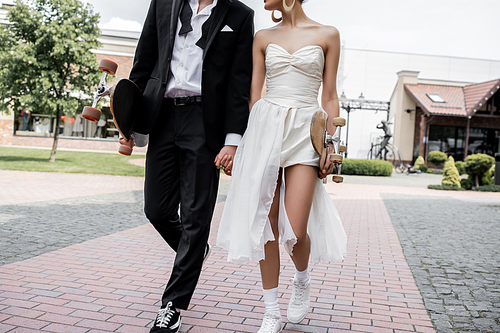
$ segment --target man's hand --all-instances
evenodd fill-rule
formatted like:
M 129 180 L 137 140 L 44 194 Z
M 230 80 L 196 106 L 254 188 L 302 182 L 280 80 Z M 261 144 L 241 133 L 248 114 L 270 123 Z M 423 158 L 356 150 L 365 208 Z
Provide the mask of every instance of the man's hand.
M 224 173 L 229 176 L 231 176 L 233 163 L 233 160 L 236 152 L 237 146 L 227 145 L 225 146 L 224 146 L 216 157 L 214 161 L 215 164 L 218 170 L 221 166 L 224 168 Z
M 120 145 L 122 145 L 130 147 L 132 150 L 135 145 L 135 142 L 133 134 L 132 134 L 129 140 L 125 139 L 124 137 L 120 135 L 119 140 Z

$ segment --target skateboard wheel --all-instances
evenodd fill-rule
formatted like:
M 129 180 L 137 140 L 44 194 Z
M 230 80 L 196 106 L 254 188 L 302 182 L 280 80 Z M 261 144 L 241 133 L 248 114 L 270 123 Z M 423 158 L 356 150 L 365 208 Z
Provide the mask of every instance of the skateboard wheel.
M 342 163 L 343 159 L 343 156 L 339 154 L 331 154 L 330 157 L 330 161 L 336 163 Z
M 126 156 L 130 156 L 132 153 L 133 149 L 128 146 L 124 145 L 120 145 L 120 147 L 118 151 L 121 154 Z
M 347 151 L 347 149 L 345 145 L 340 145 L 339 148 L 339 152 L 342 153 Z
M 336 183 L 341 183 L 343 182 L 343 178 L 342 176 L 334 175 L 333 177 L 332 175 L 332 180 Z
M 99 121 L 99 120 L 101 116 L 101 111 L 97 109 L 90 107 L 84 107 L 84 109 L 82 113 L 82 117 L 90 121 L 96 122 Z
M 345 126 L 346 122 L 347 121 L 343 118 L 339 117 L 333 119 L 333 125 L 336 126 L 341 126 L 341 127 Z
M 107 59 L 101 59 L 100 63 L 98 68 L 103 72 L 106 72 L 111 75 L 115 75 L 116 72 L 118 67 L 118 64 L 111 60 Z

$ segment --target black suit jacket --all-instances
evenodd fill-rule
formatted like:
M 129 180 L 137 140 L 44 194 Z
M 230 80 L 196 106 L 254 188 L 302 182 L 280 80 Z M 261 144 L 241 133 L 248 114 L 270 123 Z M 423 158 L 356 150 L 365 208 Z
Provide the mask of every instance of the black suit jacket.
M 205 135 L 209 148 L 217 152 L 223 147 L 226 133 L 243 134 L 246 128 L 249 112 L 248 104 L 252 69 L 253 11 L 237 0 L 220 0 L 212 11 L 203 61 L 202 84 L 202 106 L 204 115 Z M 143 93 L 143 102 L 141 116 L 135 122 L 134 131 L 145 134 L 150 132 L 158 115 L 166 89 L 173 47 L 181 5 L 184 0 L 152 0 L 138 44 L 130 77 L 138 86 Z M 220 32 L 227 24 L 234 32 Z

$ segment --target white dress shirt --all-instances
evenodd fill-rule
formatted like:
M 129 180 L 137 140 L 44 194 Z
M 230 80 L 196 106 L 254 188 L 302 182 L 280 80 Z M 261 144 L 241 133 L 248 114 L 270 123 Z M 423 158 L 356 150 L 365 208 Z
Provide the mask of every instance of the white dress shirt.
M 199 4 L 199 0 L 188 0 L 193 13 L 191 20 L 191 25 L 194 30 L 182 35 L 178 35 L 182 25 L 180 18 L 178 20 L 176 35 L 174 43 L 168 83 L 165 95 L 166 98 L 170 98 L 201 95 L 202 68 L 203 64 L 203 49 L 197 46 L 196 43 L 202 36 L 202 26 L 208 19 L 217 3 L 217 0 L 204 8 L 198 13 Z M 225 145 L 232 145 L 237 146 L 242 138 L 241 134 L 229 133 L 226 136 Z

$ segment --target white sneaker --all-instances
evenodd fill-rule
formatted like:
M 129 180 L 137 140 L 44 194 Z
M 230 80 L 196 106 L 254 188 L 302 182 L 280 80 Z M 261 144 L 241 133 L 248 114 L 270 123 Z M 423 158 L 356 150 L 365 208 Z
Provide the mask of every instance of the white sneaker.
M 306 282 L 300 282 L 292 277 L 291 281 L 293 285 L 292 295 L 291 296 L 287 312 L 287 317 L 289 322 L 296 324 L 302 321 L 308 313 L 310 305 L 310 293 L 311 277 Z
M 278 333 L 282 331 L 282 320 L 281 315 L 273 312 L 265 312 L 262 324 L 258 332 L 256 333 Z

